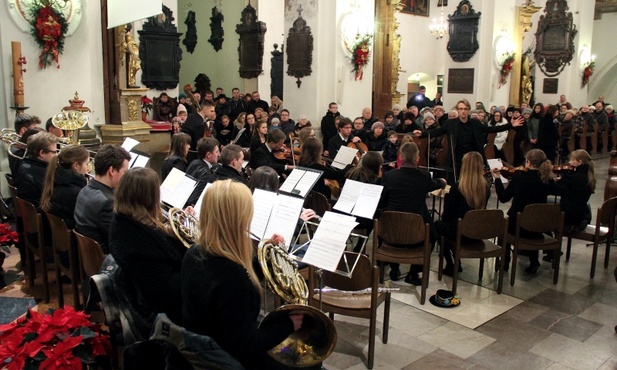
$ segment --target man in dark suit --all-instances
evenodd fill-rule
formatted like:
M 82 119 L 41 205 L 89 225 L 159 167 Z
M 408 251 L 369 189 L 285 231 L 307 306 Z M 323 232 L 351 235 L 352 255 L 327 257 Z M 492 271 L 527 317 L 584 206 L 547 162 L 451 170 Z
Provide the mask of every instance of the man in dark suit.
M 109 253 L 108 240 L 110 225 L 113 213 L 114 197 L 114 189 L 119 183 L 121 178 L 128 168 L 131 157 L 127 151 L 119 146 L 106 144 L 102 146 L 97 153 L 94 162 L 95 178 L 89 181 L 88 185 L 81 189 L 76 201 L 74 216 L 76 224 L 76 231 L 99 242 L 105 254 Z
M 447 157 L 451 165 L 452 157 L 456 160 L 453 165 L 455 176 L 454 182 L 457 177 L 462 163 L 462 158 L 467 152 L 476 151 L 484 155 L 484 146 L 486 142 L 486 134 L 496 132 L 506 131 L 515 127 L 521 126 L 524 122 L 524 118 L 513 119 L 511 123 L 493 126 L 483 125 L 479 120 L 470 118 L 470 104 L 465 98 L 457 102 L 456 106 L 458 113 L 458 118 L 447 120 L 444 124 L 437 128 L 427 131 L 417 130 L 413 132 L 414 136 L 419 137 L 424 137 L 428 136 L 429 132 L 432 137 L 437 137 L 447 133 L 449 142 L 448 148 L 449 152 Z
M 214 172 L 217 180 L 224 180 L 229 179 L 246 184 L 247 184 L 247 179 L 242 175 L 242 170 L 244 162 L 244 153 L 241 146 L 231 144 L 224 147 L 221 153 L 221 166 L 215 167 Z
M 361 142 L 361 138 L 352 136 L 352 131 L 353 127 L 352 123 L 350 119 L 346 117 L 342 117 L 339 121 L 338 128 L 338 134 L 331 138 L 328 142 L 327 150 L 329 158 L 334 159 L 336 156 L 341 146 L 347 146 L 351 142 Z
M 280 151 L 283 147 L 285 139 L 285 135 L 280 129 L 274 129 L 267 133 L 266 143 L 262 144 L 253 154 L 250 163 L 251 168 L 255 169 L 261 166 L 268 166 L 274 169 L 278 174 L 280 176 L 296 168 L 292 165 L 287 165 L 285 161 L 277 158 L 273 155 L 275 151 Z
M 193 160 L 188 166 L 186 170 L 186 174 L 195 178 L 198 182 L 194 190 L 188 199 L 185 208 L 190 205 L 195 205 L 206 185 L 216 180 L 216 176 L 213 171 L 219 166 L 218 161 L 221 155 L 219 148 L 219 141 L 210 137 L 199 139 L 197 146 L 197 151 L 198 159 Z
M 400 149 L 401 166 L 398 170 L 389 171 L 384 174 L 382 183 L 383 187 L 379 207 L 382 211 L 395 211 L 413 213 L 421 215 L 426 223 L 432 224 L 432 219 L 427 208 L 426 203 L 427 194 L 431 191 L 446 187 L 446 181 L 440 178 L 436 179 L 432 179 L 429 173 L 420 170 L 417 166 L 419 159 L 419 149 L 415 143 L 411 142 L 403 145 Z M 412 265 L 410 271 L 404 281 L 417 286 L 422 284 L 418 275 L 422 269 L 422 265 Z M 400 273 L 399 264 L 391 264 L 390 279 L 397 280 Z M 438 238 L 434 232 L 430 235 L 432 244 Z M 405 247 L 414 247 L 412 246 L 402 246 Z
M 186 157 L 190 161 L 198 157 L 195 152 L 197 143 L 204 135 L 206 129 L 206 125 L 213 125 L 216 118 L 216 115 L 214 103 L 208 101 L 204 101 L 199 112 L 189 114 L 185 122 L 182 127 L 181 132 L 186 133 L 191 137 L 191 143 L 189 155 Z

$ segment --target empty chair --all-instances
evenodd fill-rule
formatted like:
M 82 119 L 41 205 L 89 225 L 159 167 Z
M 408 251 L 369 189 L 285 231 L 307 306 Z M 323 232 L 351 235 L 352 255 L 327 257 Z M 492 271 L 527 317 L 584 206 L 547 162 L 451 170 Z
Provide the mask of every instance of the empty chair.
M 73 231 L 77 242 L 79 261 L 80 259 L 81 275 L 84 279 L 98 274 L 105 257 L 105 255 L 99 243 L 94 240 L 79 233 L 74 230 Z M 86 298 L 84 295 L 84 302 L 86 302 Z
M 482 209 L 468 211 L 465 215 L 463 219 L 458 219 L 456 239 L 452 240 L 442 237 L 441 242 L 439 265 L 438 279 L 441 280 L 443 271 L 443 256 L 446 243 L 453 245 L 454 265 L 452 286 L 452 290 L 455 294 L 457 290 L 458 272 L 461 258 L 480 258 L 479 279 L 482 279 L 484 264 L 484 258 L 494 257 L 498 258 L 499 266 L 498 287 L 496 292 L 501 293 L 503 281 L 503 270 L 506 250 L 505 245 L 507 230 L 507 223 L 502 210 L 490 210 Z M 497 244 L 487 239 L 499 238 L 502 244 Z

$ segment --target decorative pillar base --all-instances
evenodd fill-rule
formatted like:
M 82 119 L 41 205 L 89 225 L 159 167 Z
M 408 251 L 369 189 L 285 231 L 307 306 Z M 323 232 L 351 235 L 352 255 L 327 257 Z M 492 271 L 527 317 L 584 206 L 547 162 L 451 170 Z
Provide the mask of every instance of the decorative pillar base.
M 121 125 L 108 124 L 100 126 L 100 130 L 102 135 L 103 144 L 122 144 L 127 137 L 130 137 L 141 142 L 146 142 L 150 141 L 150 134 L 151 126 L 141 121 L 133 121 L 124 123 Z
M 133 121 L 141 121 L 141 97 L 147 93 L 150 90 L 146 88 L 127 88 L 125 89 L 121 89 L 120 98 L 120 103 L 121 119 L 123 123 L 129 123 Z

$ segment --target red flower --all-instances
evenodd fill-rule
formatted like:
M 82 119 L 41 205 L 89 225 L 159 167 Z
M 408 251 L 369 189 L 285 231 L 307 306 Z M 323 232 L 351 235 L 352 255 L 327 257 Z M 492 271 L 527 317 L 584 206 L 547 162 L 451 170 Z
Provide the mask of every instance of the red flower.
M 41 370 L 72 369 L 77 369 L 81 368 L 81 360 L 72 354 L 73 349 L 81 344 L 82 340 L 82 336 L 77 336 L 75 337 L 70 337 L 59 343 L 56 346 L 49 349 L 44 349 L 43 352 L 46 355 L 47 359 L 42 362 L 40 368 Z

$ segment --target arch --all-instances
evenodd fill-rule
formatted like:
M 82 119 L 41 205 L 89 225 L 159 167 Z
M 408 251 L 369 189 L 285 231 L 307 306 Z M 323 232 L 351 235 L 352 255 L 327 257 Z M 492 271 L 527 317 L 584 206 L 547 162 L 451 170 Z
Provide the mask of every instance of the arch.
M 602 95 L 605 97 L 605 101 L 612 103 L 617 102 L 617 85 L 616 87 L 617 80 L 615 77 L 617 74 L 617 54 L 607 63 L 601 68 L 597 69 L 595 74 L 591 78 L 589 85 L 586 102 L 590 103 L 591 102 L 596 101 L 598 96 Z

